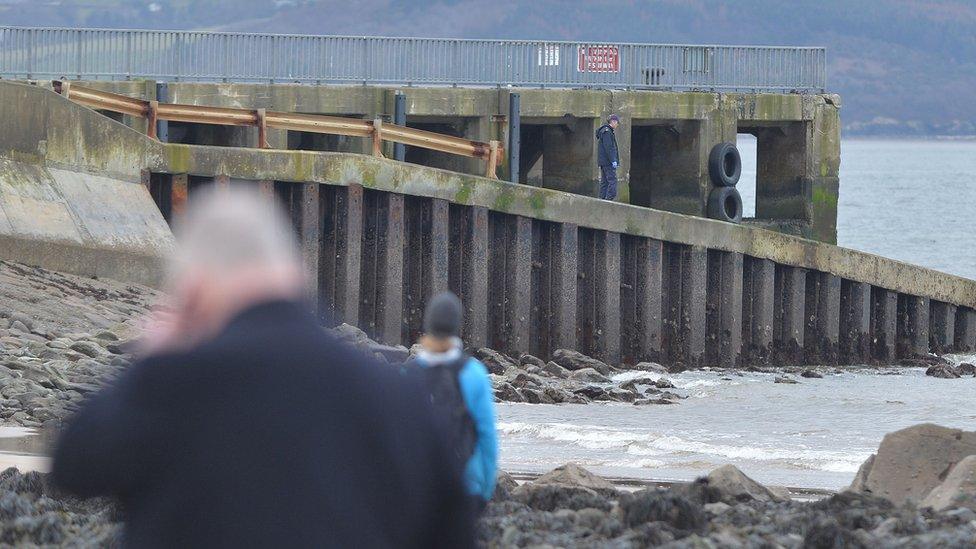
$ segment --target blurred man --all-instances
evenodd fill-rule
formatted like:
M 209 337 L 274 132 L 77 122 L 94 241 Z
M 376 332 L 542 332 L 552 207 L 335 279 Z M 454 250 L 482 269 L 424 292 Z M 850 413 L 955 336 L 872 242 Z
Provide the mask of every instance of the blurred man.
M 119 498 L 126 512 L 125 542 L 132 546 L 466 547 L 473 544 L 470 506 L 458 470 L 422 392 L 421 380 L 377 364 L 323 332 L 301 302 L 303 279 L 295 243 L 283 216 L 269 203 L 248 192 L 195 195 L 179 235 L 179 255 L 171 281 L 172 307 L 146 334 L 145 357 L 126 370 L 114 386 L 91 399 L 70 423 L 55 452 L 53 470 L 56 483 L 79 496 L 109 495 Z
M 599 198 L 609 200 L 615 200 L 617 193 L 617 178 L 616 171 L 619 165 L 619 156 L 614 132 L 619 124 L 619 117 L 613 113 L 609 118 L 607 123 L 600 127 L 595 134 L 598 140 L 598 162 L 601 172 L 601 180 L 599 194 Z
M 476 510 L 483 510 L 494 491 L 498 451 L 493 392 L 487 369 L 479 360 L 465 355 L 460 337 L 462 324 L 462 304 L 453 293 L 445 292 L 432 298 L 426 309 L 424 319 L 424 333 L 420 340 L 422 350 L 414 361 L 421 369 L 427 382 L 428 398 L 447 425 L 445 429 L 450 435 L 457 463 L 464 468 L 464 480 Z

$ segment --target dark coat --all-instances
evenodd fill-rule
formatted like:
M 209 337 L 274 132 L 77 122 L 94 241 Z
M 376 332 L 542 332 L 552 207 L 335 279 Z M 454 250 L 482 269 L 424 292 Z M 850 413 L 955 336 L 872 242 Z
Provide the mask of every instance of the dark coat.
M 598 142 L 598 165 L 602 167 L 610 167 L 615 162 L 619 163 L 619 158 L 616 140 L 614 131 L 609 124 L 605 124 L 597 130 L 596 135 Z
M 155 356 L 132 365 L 113 386 L 87 402 L 63 433 L 54 456 L 54 482 L 79 496 L 112 495 L 120 500 L 126 515 L 125 543 L 130 546 L 283 547 L 468 547 L 473 545 L 471 505 L 431 409 L 423 399 L 419 377 L 376 362 L 324 332 L 298 303 L 270 302 L 243 311 L 215 339 L 190 352 Z

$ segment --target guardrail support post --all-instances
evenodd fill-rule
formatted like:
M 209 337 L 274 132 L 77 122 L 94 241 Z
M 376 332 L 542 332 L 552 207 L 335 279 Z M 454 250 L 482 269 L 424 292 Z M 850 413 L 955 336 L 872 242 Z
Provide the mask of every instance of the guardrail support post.
M 373 122 L 372 138 L 373 140 L 372 155 L 378 157 L 383 157 L 382 150 L 382 118 L 375 118 Z
M 153 100 L 148 102 L 147 115 L 147 125 L 146 125 L 148 137 L 155 139 L 157 138 L 158 106 L 158 101 Z
M 508 147 L 509 181 L 513 183 L 518 183 L 520 176 L 519 170 L 520 154 L 520 93 L 510 93 L 509 98 L 508 131 L 509 140 Z
M 492 179 L 497 179 L 497 169 L 499 158 L 499 141 L 495 140 L 490 141 L 489 155 L 486 164 L 486 172 L 485 177 Z
M 255 111 L 256 122 L 258 129 L 258 147 L 264 149 L 269 148 L 267 138 L 266 109 L 260 108 Z
M 399 91 L 395 94 L 394 117 L 393 124 L 406 127 L 406 95 Z M 398 161 L 405 161 L 405 145 L 401 143 L 394 143 L 394 159 Z

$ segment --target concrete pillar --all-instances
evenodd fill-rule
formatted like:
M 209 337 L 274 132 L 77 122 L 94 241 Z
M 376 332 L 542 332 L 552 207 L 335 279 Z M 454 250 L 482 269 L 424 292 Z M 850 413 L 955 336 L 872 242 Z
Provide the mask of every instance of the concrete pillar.
M 870 358 L 871 301 L 871 289 L 870 284 L 846 280 L 842 280 L 841 287 L 841 314 L 840 339 L 840 359 L 847 364 L 854 364 L 863 363 Z
M 372 191 L 364 194 L 364 232 L 361 267 L 361 278 L 360 327 L 372 337 L 386 344 L 402 344 L 404 261 L 404 196 L 398 194 Z
M 718 251 L 708 251 L 707 296 L 707 312 L 706 365 L 732 368 L 739 364 L 742 346 L 743 255 L 739 253 Z
M 622 358 L 625 362 L 662 361 L 662 331 L 663 327 L 662 302 L 663 243 L 657 240 L 626 235 L 622 235 L 621 248 L 622 261 L 621 274 L 621 304 Z
M 804 344 L 807 364 L 837 364 L 840 326 L 841 279 L 833 274 L 814 271 L 807 274 L 805 313 L 807 317 Z
M 806 270 L 801 268 L 778 265 L 776 271 L 774 309 L 774 347 L 778 362 L 789 364 L 801 364 L 803 360 L 803 348 L 805 336 L 806 318 L 805 314 L 806 294 Z
M 448 289 L 449 264 L 448 260 L 449 232 L 449 204 L 446 200 L 407 196 L 405 204 L 406 234 L 405 261 L 404 299 L 405 328 L 403 338 L 407 341 L 414 341 L 421 335 L 424 310 L 431 297 Z
M 930 300 L 927 298 L 909 295 L 900 294 L 898 300 L 898 354 L 900 358 L 910 358 L 927 355 L 929 351 L 929 325 Z
M 933 352 L 941 354 L 947 353 L 953 351 L 954 345 L 956 309 L 955 305 L 937 301 L 930 301 L 930 315 L 929 319 L 930 325 L 930 347 Z
M 746 257 L 744 261 L 743 290 L 743 359 L 746 363 L 753 364 L 765 363 L 769 360 L 772 347 L 774 330 L 775 280 L 775 264 L 770 260 L 751 257 Z
M 873 359 L 885 364 L 893 363 L 896 359 L 898 293 L 882 288 L 872 287 L 871 339 Z
M 542 131 L 543 139 L 543 187 L 556 189 L 587 196 L 598 196 L 599 170 L 597 163 L 597 144 L 595 134 L 600 125 L 599 119 L 589 118 L 576 118 L 567 116 L 561 125 L 552 124 L 544 126 Z
M 551 250 L 552 281 L 550 298 L 552 305 L 550 324 L 551 336 L 551 350 L 562 348 L 576 350 L 577 342 L 576 303 L 578 267 L 578 227 L 572 223 L 555 224 Z
M 976 310 L 965 307 L 958 307 L 956 312 L 955 331 L 955 348 L 957 352 L 965 352 L 967 353 L 976 351 Z
M 450 265 L 449 288 L 459 296 L 465 308 L 463 337 L 467 346 L 475 348 L 488 346 L 489 286 L 488 262 L 489 254 L 489 232 L 488 209 L 479 206 L 469 207 L 453 205 L 449 216 L 450 232 L 450 253 L 448 258 Z
M 318 315 L 319 289 L 319 279 L 321 248 L 322 218 L 320 206 L 320 185 L 316 183 L 302 183 L 301 188 L 300 209 L 298 222 L 299 228 L 299 240 L 303 266 L 305 270 L 306 282 L 306 296 L 310 303 L 315 304 Z
M 594 316 L 594 352 L 596 357 L 612 365 L 620 364 L 620 233 L 598 231 L 595 235 L 596 239 L 594 250 L 595 259 Z
M 497 213 L 490 213 L 489 220 L 491 240 L 489 266 L 489 341 L 492 348 L 516 355 L 529 349 L 531 333 L 530 320 L 531 316 L 532 232 L 532 219 L 523 217 Z
M 671 250 L 669 254 L 668 280 L 669 288 L 669 322 L 671 329 L 669 351 L 671 361 L 690 367 L 699 366 L 704 358 L 706 334 L 706 293 L 708 265 L 706 248 L 694 246 L 680 246 Z
M 702 153 L 702 122 L 697 120 L 677 120 L 662 124 L 632 127 L 630 131 L 632 138 L 630 160 L 630 203 L 669 211 L 701 216 L 705 214 L 705 203 L 703 199 L 708 190 L 707 157 L 703 162 Z

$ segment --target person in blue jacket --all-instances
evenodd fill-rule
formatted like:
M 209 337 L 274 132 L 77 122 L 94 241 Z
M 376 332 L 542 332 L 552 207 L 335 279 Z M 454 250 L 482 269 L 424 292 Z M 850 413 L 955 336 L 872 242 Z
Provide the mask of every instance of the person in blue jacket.
M 617 195 L 617 178 L 616 171 L 619 165 L 619 157 L 614 130 L 619 126 L 619 117 L 614 113 L 608 118 L 608 123 L 601 126 L 596 133 L 598 141 L 598 162 L 601 172 L 601 180 L 599 194 L 599 199 L 614 200 Z
M 422 349 L 413 361 L 420 369 L 430 401 L 445 424 L 458 466 L 463 472 L 463 480 L 477 510 L 483 510 L 495 488 L 498 450 L 493 392 L 487 368 L 478 360 L 465 354 L 460 336 L 462 324 L 462 303 L 453 293 L 445 292 L 431 298 L 425 311 L 423 326 L 424 333 L 420 339 Z

